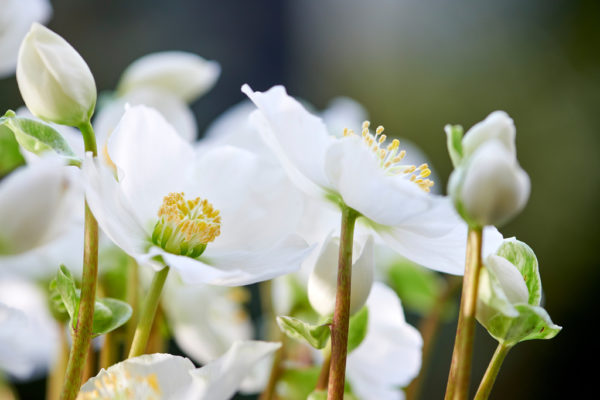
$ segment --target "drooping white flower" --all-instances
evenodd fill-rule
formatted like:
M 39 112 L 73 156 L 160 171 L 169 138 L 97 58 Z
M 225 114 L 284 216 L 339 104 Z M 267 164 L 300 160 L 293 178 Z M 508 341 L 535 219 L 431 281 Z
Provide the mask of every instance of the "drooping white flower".
M 0 373 L 5 373 L 19 380 L 27 380 L 40 375 L 47 371 L 54 360 L 58 349 L 58 326 L 54 321 L 48 310 L 47 301 L 43 292 L 33 284 L 21 279 L 4 277 L 0 278 Z
M 462 274 L 464 269 L 466 227 L 453 209 L 449 199 L 428 193 L 433 183 L 428 178 L 431 172 L 426 164 L 418 166 L 404 164 L 405 151 L 401 151 L 397 139 L 387 146 L 382 126 L 377 128 L 374 135 L 369 130 L 369 123 L 364 123 L 361 136 L 349 131 L 341 138 L 331 136 L 322 120 L 306 111 L 302 105 L 288 95 L 283 87 L 277 86 L 263 93 L 252 91 L 246 84 L 242 89 L 258 107 L 252 117 L 264 140 L 276 155 L 292 181 L 307 193 L 324 200 L 349 207 L 360 213 L 362 222 L 372 227 L 385 242 L 396 251 L 415 262 L 432 269 L 455 274 Z M 498 246 L 501 236 L 495 231 L 485 237 L 484 241 Z
M 480 226 L 492 225 L 499 226 L 505 223 L 521 211 L 527 203 L 530 191 L 530 181 L 528 175 L 519 165 L 516 158 L 515 136 L 516 130 L 513 121 L 505 112 L 495 111 L 484 120 L 473 126 L 465 135 L 461 143 L 457 145 L 458 151 L 451 147 L 451 153 L 456 168 L 450 178 L 448 189 L 458 211 L 468 223 Z M 452 135 L 452 127 L 447 127 L 448 134 Z
M 49 0 L 4 0 L 2 3 L 2 11 L 0 15 L 0 78 L 12 75 L 16 69 L 19 47 L 33 22 L 45 23 L 49 20 L 52 13 L 52 8 Z
M 361 344 L 347 356 L 347 374 L 350 385 L 354 394 L 361 400 L 400 400 L 404 398 L 404 394 L 400 388 L 408 385 L 418 373 L 421 367 L 422 345 L 422 338 L 418 331 L 406 322 L 401 304 L 394 291 L 381 283 L 375 281 L 367 302 L 368 312 L 368 322 L 367 335 Z
M 313 308 L 322 316 L 332 315 L 334 311 L 337 286 L 337 268 L 339 249 L 339 238 L 329 235 L 323 244 L 313 269 L 310 274 L 308 281 L 308 298 Z M 367 300 L 373 283 L 374 267 L 374 255 L 373 251 L 374 241 L 372 235 L 353 242 L 356 251 L 353 252 L 350 309 L 350 316 L 360 310 Z
M 253 341 L 235 342 L 226 354 L 201 368 L 196 369 L 191 361 L 185 358 L 168 354 L 156 354 L 144 355 L 123 361 L 108 368 L 86 382 L 82 387 L 77 399 L 82 400 L 124 399 L 221 400 L 227 400 L 233 396 L 251 366 L 280 347 L 279 343 Z
M 301 204 L 289 192 L 283 176 L 277 171 L 271 171 L 263 165 L 258 157 L 249 152 L 231 147 L 216 148 L 197 157 L 193 150 L 156 111 L 143 106 L 129 108 L 109 141 L 108 153 L 117 170 L 117 180 L 110 169 L 88 156 L 84 161 L 83 170 L 87 178 L 86 195 L 90 206 L 104 232 L 122 249 L 143 264 L 151 264 L 160 269 L 163 265 L 154 261 L 157 256 L 178 272 L 186 283 L 206 283 L 229 286 L 243 285 L 267 279 L 292 271 L 298 267 L 307 250 L 306 242 L 293 233 L 301 212 Z
M 94 78 L 88 66 L 76 50 L 62 37 L 38 23 L 34 23 L 20 46 L 17 68 L 17 80 L 21 94 L 29 110 L 35 115 L 41 119 L 65 125 L 76 126 L 89 122 L 95 107 L 97 94 Z

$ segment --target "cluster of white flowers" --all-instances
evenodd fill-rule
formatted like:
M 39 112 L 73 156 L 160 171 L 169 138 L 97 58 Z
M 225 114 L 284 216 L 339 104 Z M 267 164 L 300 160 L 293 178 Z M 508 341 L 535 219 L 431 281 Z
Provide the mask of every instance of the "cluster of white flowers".
M 22 39 L 15 74 L 27 109 L 2 117 L 0 129 L 12 129 L 28 162 L 0 180 L 0 377 L 25 380 L 51 369 L 59 357 L 58 338 L 66 333 L 65 320 L 51 314 L 41 300 L 48 294 L 30 285 L 34 281 L 47 283 L 62 263 L 81 277 L 84 227 L 84 199 L 100 226 L 100 282 L 116 270 L 129 274 L 127 288 L 147 287 L 148 275 L 170 269 L 160 306 L 174 340 L 187 356 L 205 366 L 197 369 L 189 359 L 166 354 L 144 355 L 114 364 L 83 385 L 78 399 L 132 398 L 147 399 L 228 399 L 237 391 L 259 392 L 265 388 L 278 344 L 254 341 L 253 323 L 246 306 L 252 294 L 243 286 L 276 278 L 263 294 L 266 318 L 271 311 L 323 321 L 334 315 L 338 285 L 338 256 L 344 240 L 340 225 L 341 212 L 351 210 L 357 219 L 355 239 L 350 243 L 352 278 L 349 315 L 368 309 L 361 338 L 348 356 L 347 375 L 353 396 L 362 399 L 397 399 L 421 368 L 421 334 L 406 322 L 398 294 L 386 285 L 377 253 L 387 249 L 423 267 L 454 275 L 464 274 L 467 226 L 483 227 L 483 251 L 491 271 L 498 275 L 509 302 L 528 302 L 524 282 L 514 270 L 510 279 L 503 279 L 507 261 L 496 255 L 504 237 L 495 229 L 522 210 L 529 195 L 529 179 L 517 164 L 512 121 L 505 112 L 495 112 L 471 129 L 462 140 L 448 126 L 450 149 L 456 168 L 449 182 L 450 197 L 439 195 L 431 166 L 414 145 L 388 139 L 382 126 L 372 129 L 361 106 L 349 99 L 339 99 L 320 115 L 312 114 L 280 85 L 260 93 L 244 85 L 241 90 L 251 99 L 224 113 L 197 142 L 197 128 L 188 104 L 212 88 L 220 73 L 219 64 L 185 52 L 162 52 L 143 57 L 127 67 L 110 101 L 96 112 L 96 87 L 92 73 L 80 55 L 60 36 L 36 22 L 25 36 L 21 23 L 46 20 L 49 12 L 33 0 L 30 15 L 14 22 L 0 40 L 0 72 L 9 74 L 16 68 L 8 56 Z M 300 347 L 283 353 L 291 359 L 285 368 L 306 369 L 318 364 L 319 356 Z M 59 124 L 83 129 L 91 123 L 96 133 L 98 155 L 84 151 L 79 132 Z M 285 391 L 287 380 L 275 389 Z M 56 133 L 50 140 L 46 128 Z

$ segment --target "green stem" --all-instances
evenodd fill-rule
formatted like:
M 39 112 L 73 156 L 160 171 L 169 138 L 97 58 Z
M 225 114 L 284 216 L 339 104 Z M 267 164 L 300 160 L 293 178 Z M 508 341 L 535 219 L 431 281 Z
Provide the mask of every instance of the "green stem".
M 511 347 L 500 343 L 497 347 L 493 356 L 490 362 L 474 398 L 474 400 L 487 400 L 490 394 L 502 364 Z
M 349 321 L 351 286 L 352 257 L 354 228 L 356 219 L 359 215 L 356 211 L 344 205 L 342 211 L 341 233 L 338 266 L 337 289 L 335 306 L 332 325 L 331 326 L 331 343 L 332 347 L 327 400 L 342 400 L 344 395 L 344 391 Z
M 454 348 L 446 392 L 445 400 L 466 400 L 468 396 L 475 326 L 475 319 L 478 289 L 481 266 L 482 231 L 481 227 L 469 227 L 467 242 L 465 275 L 464 273 L 459 316 Z
M 169 267 L 165 266 L 164 268 L 156 272 L 153 278 L 149 292 L 147 295 L 131 346 L 128 358 L 136 357 L 145 353 L 146 348 L 160 298 L 161 293 L 169 271 Z
M 80 303 L 76 325 L 72 332 L 73 340 L 61 395 L 61 400 L 74 400 L 78 393 L 81 385 L 82 376 L 92 336 L 93 318 L 95 301 L 98 263 L 98 224 L 85 201 L 85 220 L 83 270 Z M 89 121 L 78 128 L 82 131 L 86 151 L 91 151 L 94 157 L 98 156 L 94 131 Z
M 139 282 L 138 265 L 135 259 L 129 256 L 127 283 L 127 302 L 132 308 L 132 315 L 126 326 L 126 333 L 125 338 L 124 355 L 128 354 L 135 334 L 136 325 L 138 320 L 139 308 Z

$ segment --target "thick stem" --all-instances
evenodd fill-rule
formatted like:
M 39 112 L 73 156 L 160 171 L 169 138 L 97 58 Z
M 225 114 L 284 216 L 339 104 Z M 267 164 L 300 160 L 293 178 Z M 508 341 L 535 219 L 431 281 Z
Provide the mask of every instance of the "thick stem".
M 501 342 L 497 347 L 493 356 L 490 362 L 474 398 L 474 400 L 487 400 L 490 394 L 502 364 L 511 346 L 503 345 Z
M 344 206 L 342 209 L 342 216 L 340 244 L 338 266 L 337 289 L 333 320 L 331 327 L 331 343 L 332 347 L 328 391 L 328 400 L 342 400 L 344 395 L 344 391 L 349 321 L 351 286 L 352 257 L 354 228 L 356 220 L 359 214 L 351 208 Z
M 456 291 L 460 288 L 462 280 L 457 277 L 451 277 L 447 280 L 445 289 L 440 293 L 436 299 L 434 307 L 431 311 L 421 322 L 419 328 L 423 338 L 422 357 L 422 366 L 418 376 L 414 379 L 406 389 L 406 398 L 409 400 L 416 400 L 420 397 L 421 391 L 431 359 L 432 351 L 435 345 L 441 322 L 441 317 L 444 310 L 448 303 L 453 297 Z
M 455 341 L 445 400 L 466 400 L 468 396 L 475 327 L 475 320 L 479 278 L 481 266 L 482 229 L 470 227 L 468 233 L 466 255 L 466 266 L 464 274 L 459 316 Z
M 80 303 L 76 325 L 73 331 L 73 340 L 63 387 L 61 395 L 61 400 L 74 400 L 80 389 L 82 376 L 91 340 L 96 290 L 98 259 L 98 224 L 86 202 L 85 207 L 85 220 L 83 270 Z M 90 151 L 97 157 L 97 149 L 94 131 L 89 122 L 79 127 L 83 135 L 86 151 Z
M 135 357 L 144 354 L 148 341 L 154 318 L 160 298 L 161 293 L 169 271 L 169 267 L 164 267 L 164 268 L 156 272 L 153 278 L 150 289 L 147 295 L 131 346 L 128 358 Z
M 327 390 L 328 383 L 330 371 L 331 357 L 331 348 L 327 347 L 324 352 L 324 357 L 321 370 L 315 387 L 315 391 L 322 391 Z

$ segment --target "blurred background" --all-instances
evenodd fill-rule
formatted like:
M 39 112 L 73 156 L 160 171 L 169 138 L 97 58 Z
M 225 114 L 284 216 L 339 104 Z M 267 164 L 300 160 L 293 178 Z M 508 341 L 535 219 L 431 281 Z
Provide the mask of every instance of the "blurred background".
M 532 179 L 532 194 L 525 212 L 501 230 L 505 236 L 516 236 L 530 245 L 538 256 L 545 295 L 545 309 L 563 330 L 554 340 L 523 342 L 510 353 L 501 371 L 492 399 L 572 398 L 595 386 L 594 356 L 600 354 L 593 324 L 597 311 L 600 280 L 599 242 L 600 232 L 600 51 L 600 1 L 544 0 L 488 2 L 474 1 L 336 0 L 239 1 L 157 0 L 53 0 L 54 14 L 48 26 L 71 42 L 90 66 L 100 90 L 113 90 L 123 69 L 136 58 L 151 52 L 174 49 L 194 52 L 220 63 L 223 71 L 216 87 L 193 105 L 200 131 L 230 106 L 244 99 L 239 87 L 247 82 L 256 90 L 264 90 L 275 84 L 285 84 L 289 93 L 324 109 L 330 99 L 342 95 L 356 99 L 368 110 L 372 123 L 385 125 L 387 134 L 410 139 L 427 153 L 441 180 L 435 183 L 444 189 L 451 168 L 442 127 L 447 123 L 462 124 L 466 129 L 497 108 L 507 111 L 516 122 L 518 159 Z M 443 398 L 456 326 L 448 324 L 443 327 L 423 394 L 424 399 Z M 480 326 L 477 333 L 473 374 L 474 385 L 479 383 L 496 343 Z M 22 103 L 14 77 L 0 80 L 0 110 L 19 107 Z M 36 398 L 34 384 L 18 386 L 23 398 Z

